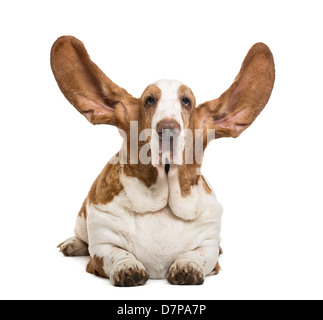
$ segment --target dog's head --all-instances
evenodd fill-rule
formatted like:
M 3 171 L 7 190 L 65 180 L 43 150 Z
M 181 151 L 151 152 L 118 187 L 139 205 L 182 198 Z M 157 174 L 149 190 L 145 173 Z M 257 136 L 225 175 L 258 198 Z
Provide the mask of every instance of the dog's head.
M 141 98 L 135 98 L 110 80 L 91 60 L 82 42 L 72 36 L 60 37 L 54 44 L 51 53 L 51 66 L 59 87 L 65 96 L 74 106 L 81 113 L 93 124 L 109 124 L 118 127 L 127 141 L 125 144 L 129 153 L 137 152 L 136 159 L 146 164 L 148 158 L 156 166 L 167 163 L 179 165 L 188 161 L 200 161 L 201 156 L 195 151 L 199 150 L 203 153 L 206 146 L 211 139 L 222 137 L 238 137 L 245 129 L 249 127 L 263 109 L 269 99 L 273 88 L 275 77 L 275 71 L 273 57 L 268 47 L 261 43 L 254 45 L 247 54 L 240 71 L 230 88 L 217 99 L 203 103 L 196 107 L 196 101 L 193 93 L 189 87 L 175 80 L 162 80 L 148 86 L 144 91 Z M 202 146 L 197 147 L 198 140 Z

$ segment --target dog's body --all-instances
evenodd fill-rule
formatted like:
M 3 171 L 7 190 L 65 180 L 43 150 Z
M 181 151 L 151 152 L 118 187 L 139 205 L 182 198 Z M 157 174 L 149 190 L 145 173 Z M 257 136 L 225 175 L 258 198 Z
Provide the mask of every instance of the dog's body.
M 77 218 L 77 224 L 75 230 L 76 237 L 89 244 L 89 249 L 91 256 L 104 257 L 103 262 L 105 267 L 103 276 L 109 277 L 114 281 L 114 274 L 118 265 L 125 266 L 129 268 L 136 266 L 147 271 L 151 278 L 159 279 L 166 277 L 174 261 L 184 260 L 193 262 L 192 267 L 206 275 L 210 274 L 215 272 L 219 251 L 221 216 L 222 210 L 213 193 L 209 193 L 201 179 L 199 184 L 193 188 L 194 197 L 199 204 L 190 201 L 190 197 L 186 200 L 180 196 L 175 202 L 176 206 L 175 210 L 190 210 L 196 216 L 194 220 L 186 220 L 175 215 L 169 204 L 169 189 L 179 188 L 176 168 L 170 170 L 168 177 L 164 171 L 160 170 L 157 183 L 148 188 L 140 180 L 126 176 L 120 167 L 120 175 L 124 189 L 111 202 L 104 205 L 90 204 L 87 198 L 85 209 Z M 76 249 L 67 245 L 76 240 L 72 238 L 62 245 L 69 255 Z M 90 262 L 89 270 L 97 269 L 95 263 Z
M 194 96 L 190 89 L 178 81 L 170 80 L 163 80 L 148 86 L 140 99 L 135 99 L 105 76 L 89 58 L 83 44 L 73 37 L 61 37 L 54 45 L 52 51 L 52 67 L 58 84 L 69 101 L 94 124 L 103 123 L 116 125 L 124 134 L 125 139 L 122 149 L 106 166 L 94 183 L 78 215 L 75 230 L 75 236 L 58 245 L 62 252 L 67 256 L 87 255 L 91 256 L 87 271 L 103 277 L 110 278 L 113 284 L 119 286 L 143 285 L 149 277 L 156 279 L 167 277 L 172 284 L 203 284 L 205 276 L 218 273 L 219 269 L 218 259 L 220 252 L 220 236 L 222 207 L 218 202 L 213 191 L 200 173 L 202 155 L 198 155 L 196 142 L 199 137 L 202 142 L 202 154 L 210 139 L 209 129 L 215 128 L 212 138 L 223 136 L 237 136 L 250 125 L 268 101 L 274 81 L 274 70 L 272 57 L 268 48 L 262 44 L 256 45 L 258 50 L 250 51 L 239 74 L 231 88 L 219 99 L 208 102 L 196 108 Z M 132 121 L 137 121 L 139 132 L 149 129 L 153 130 L 148 140 L 152 151 L 147 153 L 151 161 L 132 164 L 130 145 L 130 137 L 133 132 Z M 241 96 L 241 91 L 251 80 L 256 81 L 256 77 L 249 77 L 265 60 L 264 71 L 269 72 L 269 76 L 261 77 L 262 85 L 259 93 L 252 92 L 252 99 L 247 99 L 248 105 Z M 176 140 L 179 146 L 173 148 L 164 148 L 162 135 L 166 129 L 176 133 L 172 139 L 172 147 Z M 196 141 L 191 148 L 195 156 L 191 163 L 186 163 L 189 156 L 183 151 L 190 149 L 186 129 L 196 130 L 192 134 Z M 146 149 L 140 137 L 135 149 L 139 154 Z M 243 99 L 242 106 L 236 107 L 237 101 Z M 120 161 L 121 154 L 126 154 L 124 162 Z

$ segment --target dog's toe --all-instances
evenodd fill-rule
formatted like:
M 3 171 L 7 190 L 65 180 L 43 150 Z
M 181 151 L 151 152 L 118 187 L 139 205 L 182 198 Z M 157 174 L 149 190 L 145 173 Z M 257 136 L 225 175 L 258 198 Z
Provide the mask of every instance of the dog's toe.
M 112 282 L 115 286 L 124 287 L 128 287 L 144 285 L 147 281 L 149 279 L 149 275 L 144 268 L 143 268 L 139 265 L 135 263 L 130 263 L 119 266 L 117 266 L 114 271 L 111 278 Z
M 203 271 L 197 264 L 190 262 L 183 262 L 179 263 L 174 263 L 170 269 L 167 278 L 170 283 L 174 285 L 202 285 L 204 282 L 204 275 Z

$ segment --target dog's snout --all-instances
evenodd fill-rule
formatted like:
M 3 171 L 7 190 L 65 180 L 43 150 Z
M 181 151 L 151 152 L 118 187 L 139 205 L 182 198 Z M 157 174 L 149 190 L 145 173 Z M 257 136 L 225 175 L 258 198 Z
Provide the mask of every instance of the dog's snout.
M 177 121 L 176 121 L 172 119 L 165 119 L 161 121 L 160 121 L 157 126 L 157 131 L 160 136 L 163 132 L 163 130 L 168 130 L 172 133 L 177 134 L 181 131 L 180 126 Z

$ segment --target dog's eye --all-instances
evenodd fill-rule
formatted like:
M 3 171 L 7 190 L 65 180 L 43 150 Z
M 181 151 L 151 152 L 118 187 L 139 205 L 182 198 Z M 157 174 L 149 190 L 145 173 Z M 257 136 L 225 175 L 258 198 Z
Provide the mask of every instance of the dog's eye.
M 185 97 L 182 99 L 182 104 L 185 108 L 189 108 L 191 104 L 189 99 Z
M 155 100 L 154 97 L 151 96 L 147 98 L 146 101 L 146 105 L 149 106 L 153 106 L 155 104 Z

